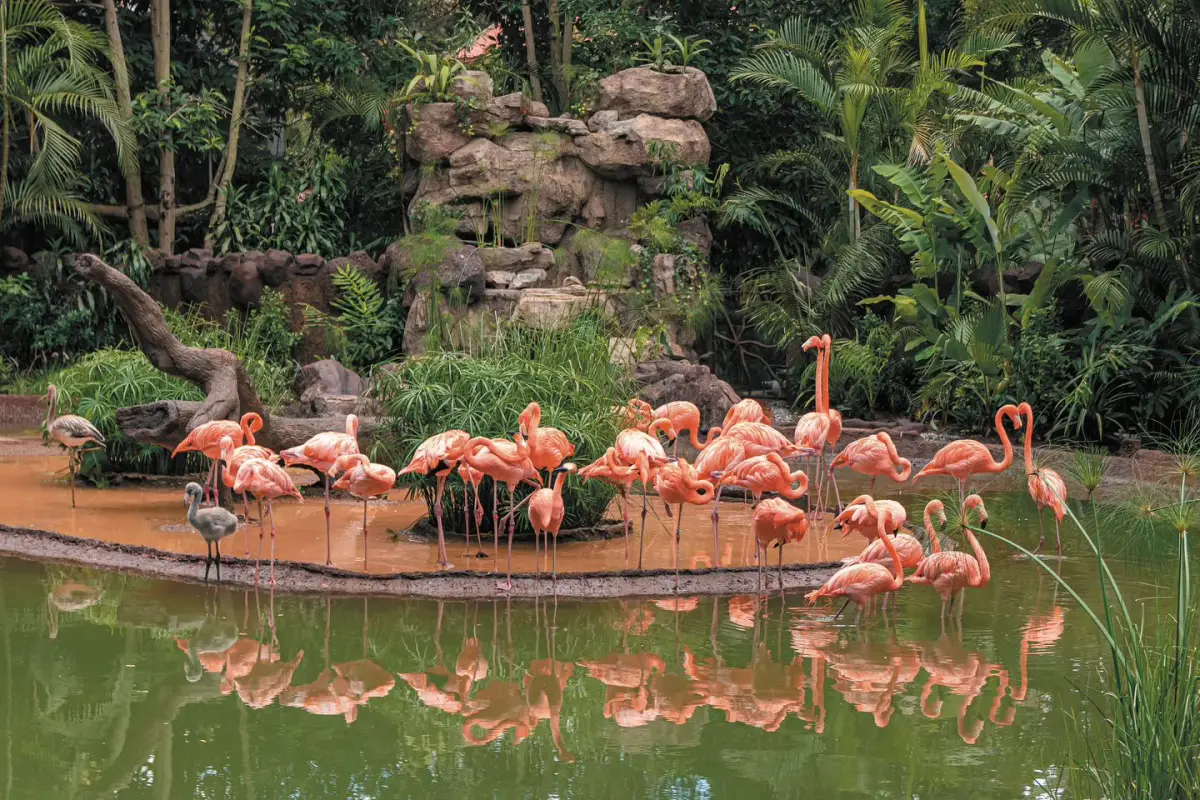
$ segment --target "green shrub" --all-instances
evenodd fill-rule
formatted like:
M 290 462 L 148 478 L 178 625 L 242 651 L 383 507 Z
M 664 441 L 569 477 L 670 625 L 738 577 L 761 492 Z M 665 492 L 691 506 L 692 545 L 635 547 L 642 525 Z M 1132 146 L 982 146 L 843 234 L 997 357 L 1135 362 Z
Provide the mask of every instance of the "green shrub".
M 437 350 L 409 360 L 376 378 L 376 391 L 386 410 L 386 423 L 377 441 L 375 458 L 396 464 L 406 463 L 422 440 L 447 429 L 460 428 L 476 435 L 506 439 L 516 430 L 518 416 L 531 400 L 542 404 L 544 424 L 562 429 L 577 448 L 573 461 L 581 466 L 602 455 L 614 441 L 618 428 L 611 409 L 625 402 L 634 389 L 626 370 L 610 362 L 608 343 L 610 328 L 600 317 L 588 313 L 561 330 L 542 330 L 509 323 L 479 345 L 478 356 Z M 613 494 L 612 488 L 597 482 L 582 483 L 572 480 L 565 492 L 566 528 L 593 526 L 601 520 Z M 451 530 L 459 530 L 462 518 L 461 492 L 451 499 L 448 491 L 443 517 Z M 424 480 L 426 499 L 431 502 L 430 479 Z M 490 502 L 490 489 L 482 491 Z M 522 514 L 520 525 L 528 527 Z
M 393 355 L 401 346 L 403 334 L 403 317 L 399 308 L 398 296 L 385 300 L 376 283 L 355 267 L 346 265 L 338 269 L 331 281 L 340 294 L 331 304 L 336 314 L 327 314 L 309 306 L 304 307 L 305 322 L 325 329 L 328 349 L 353 369 L 365 370 Z

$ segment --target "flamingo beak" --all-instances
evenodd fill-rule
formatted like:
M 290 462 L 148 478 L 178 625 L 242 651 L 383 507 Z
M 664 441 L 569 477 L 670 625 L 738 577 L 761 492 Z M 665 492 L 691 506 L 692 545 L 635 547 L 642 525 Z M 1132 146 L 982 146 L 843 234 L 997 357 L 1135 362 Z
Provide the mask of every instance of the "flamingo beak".
M 981 528 L 986 530 L 987 529 L 988 519 L 985 517 L 980 520 L 980 526 Z

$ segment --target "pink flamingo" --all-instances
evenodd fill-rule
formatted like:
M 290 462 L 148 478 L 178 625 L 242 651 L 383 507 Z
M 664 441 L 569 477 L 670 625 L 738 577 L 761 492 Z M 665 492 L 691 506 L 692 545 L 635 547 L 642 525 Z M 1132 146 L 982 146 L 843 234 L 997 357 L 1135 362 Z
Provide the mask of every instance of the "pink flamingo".
M 666 465 L 658 470 L 654 480 L 655 490 L 666 506 L 669 515 L 672 503 L 678 506 L 675 532 L 675 589 L 678 590 L 682 519 L 684 504 L 703 505 L 712 501 L 714 492 L 713 483 L 699 478 L 694 468 L 690 466 L 686 459 L 680 459 Z
M 511 563 L 512 545 L 515 528 L 515 492 L 517 485 L 524 481 L 540 488 L 542 484 L 541 477 L 528 457 L 528 445 L 518 433 L 518 442 L 502 439 L 495 440 L 480 436 L 471 440 L 463 457 L 470 466 L 492 479 L 494 484 L 503 483 L 508 487 L 509 511 L 503 520 L 495 521 L 494 536 L 494 548 L 498 558 L 499 530 L 506 521 L 508 529 L 508 561 L 509 579 L 499 587 L 504 590 L 511 589 Z M 494 493 L 493 509 L 496 501 Z
M 934 553 L 922 560 L 910 581 L 915 584 L 932 586 L 942 597 L 941 616 L 944 624 L 947 603 L 952 601 L 952 594 L 959 593 L 958 617 L 961 625 L 964 589 L 985 587 L 990 580 L 990 567 L 985 553 L 969 526 L 963 525 L 964 534 L 973 551 L 974 555 L 959 551 L 943 551 Z M 986 528 L 988 516 L 983 500 L 978 494 L 972 494 L 963 501 L 962 514 L 965 521 L 970 508 L 978 509 L 981 528 Z
M 225 466 L 222 475 L 222 482 L 232 491 L 235 484 L 238 471 L 243 463 L 250 458 L 260 458 L 271 461 L 276 461 L 278 457 L 274 452 L 268 448 L 254 444 L 245 445 L 235 448 L 232 437 L 224 436 L 220 439 L 221 459 Z M 250 522 L 247 495 L 243 491 L 242 495 L 245 521 Z M 249 556 L 249 536 L 247 528 L 245 534 L 245 554 Z
M 676 434 L 669 420 L 660 419 L 651 422 L 646 431 L 627 429 L 618 433 L 615 446 L 617 455 L 623 465 L 636 467 L 638 476 L 643 485 L 643 505 L 641 517 L 638 569 L 642 569 L 644 549 L 644 535 L 646 518 L 648 513 L 647 498 L 650 484 L 657 470 L 668 463 L 665 451 L 657 438 L 657 433 L 661 430 L 671 439 Z
M 889 434 L 881 431 L 872 436 L 863 437 L 848 444 L 830 464 L 829 473 L 832 478 L 834 469 L 846 467 L 857 473 L 870 476 L 868 492 L 873 493 L 877 477 L 882 475 L 897 483 L 903 483 L 910 478 L 912 465 L 910 461 L 899 456 L 898 452 Z M 834 480 L 834 486 L 840 508 L 840 493 Z
M 435 435 L 424 440 L 417 448 L 407 466 L 400 470 L 396 475 L 415 474 L 424 475 L 435 474 L 437 485 L 433 507 L 438 529 L 439 541 L 438 566 L 443 569 L 449 569 L 454 566 L 449 562 L 445 544 L 442 506 L 441 502 L 446 480 L 456 466 L 464 457 L 471 438 L 470 434 L 463 430 L 453 429 Z
M 217 465 L 221 458 L 220 443 L 223 437 L 228 436 L 232 439 L 235 446 L 241 446 L 248 436 L 251 444 L 254 443 L 253 431 L 262 429 L 263 421 L 259 414 L 252 412 L 242 415 L 240 422 L 235 422 L 228 420 L 217 420 L 204 423 L 191 430 L 185 438 L 172 452 L 172 457 L 184 452 L 195 451 L 202 452 L 211 462 L 209 473 L 205 481 L 206 493 L 211 489 L 211 496 L 215 502 L 217 491 L 215 478 Z
M 756 539 L 756 557 L 759 569 L 759 583 L 760 589 L 762 584 L 762 573 L 767 561 L 768 546 L 773 542 L 779 550 L 778 563 L 778 583 L 782 590 L 782 571 L 783 549 L 786 544 L 801 541 L 809 530 L 809 522 L 804 511 L 792 505 L 782 498 L 769 498 L 757 504 L 753 517 L 753 528 Z
M 1003 419 L 1007 416 L 1017 430 L 1023 426 L 1016 405 L 1003 405 L 996 413 L 994 423 L 1003 446 L 1003 460 L 994 463 L 989 449 L 978 441 L 966 439 L 955 440 L 941 448 L 932 459 L 913 479 L 913 484 L 924 477 L 947 475 L 955 478 L 959 485 L 960 503 L 965 501 L 966 482 L 972 475 L 980 473 L 995 474 L 1002 473 L 1011 466 L 1014 455 L 1012 444 L 1003 425 Z
M 856 624 L 861 614 L 863 606 L 882 593 L 899 591 L 904 581 L 903 566 L 892 537 L 886 535 L 885 522 L 887 515 L 870 509 L 878 521 L 878 534 L 892 559 L 892 570 L 880 563 L 861 563 L 842 567 L 820 588 L 805 596 L 811 605 L 823 597 L 846 597 L 857 605 Z M 874 505 L 872 500 L 867 506 Z
M 368 544 L 367 529 L 367 498 L 383 496 L 393 488 L 397 477 L 395 471 L 386 465 L 372 463 L 365 454 L 358 453 L 340 456 L 329 469 L 329 478 L 337 478 L 334 488 L 348 491 L 351 495 L 363 501 L 364 568 L 366 568 Z
M 552 578 L 556 583 L 557 576 L 556 559 L 558 534 L 565 515 L 565 506 L 562 496 L 563 486 L 568 475 L 576 471 L 576 464 L 566 463 L 556 468 L 553 472 L 556 477 L 552 488 L 540 488 L 531 495 L 527 513 L 536 538 L 543 534 L 548 538 L 553 537 Z M 508 581 L 511 581 L 511 567 Z
M 1026 429 L 1024 435 L 1024 459 L 1029 494 L 1034 501 L 1038 510 L 1040 536 L 1038 545 L 1034 552 L 1039 553 L 1044 544 L 1045 535 L 1042 514 L 1043 509 L 1050 508 L 1055 519 L 1057 551 L 1058 555 L 1062 556 L 1062 549 L 1060 529 L 1066 510 L 1067 489 L 1061 476 L 1054 470 L 1047 467 L 1038 467 L 1034 461 L 1032 451 L 1032 441 L 1034 429 L 1034 420 L 1033 411 L 1029 403 L 1023 401 L 1018 407 L 1018 413 L 1025 415 Z
M 704 479 L 717 482 L 721 474 L 746 458 L 746 447 L 740 439 L 723 437 L 718 439 L 699 455 L 694 466 L 699 476 Z M 713 503 L 712 520 L 714 545 L 713 562 L 714 566 L 720 566 L 720 555 L 718 531 L 719 527 L 719 503 L 723 486 L 717 485 Z
M 484 515 L 483 507 L 479 497 L 479 486 L 485 474 L 463 461 L 458 464 L 457 471 L 464 484 L 464 528 L 466 535 L 466 549 L 463 557 L 470 557 L 470 504 L 468 500 L 468 494 L 472 489 L 474 493 L 474 515 L 478 545 L 480 549 L 477 556 L 481 558 L 485 555 L 482 550 L 481 525 Z
M 767 423 L 757 422 L 740 422 L 722 432 L 721 437 L 740 440 L 746 448 L 746 456 L 751 457 L 776 452 L 786 458 L 797 456 L 803 457 L 816 454 L 814 450 L 796 444 L 790 439 Z
M 565 461 L 575 455 L 576 449 L 561 430 L 553 427 L 541 427 L 542 410 L 538 403 L 532 401 L 519 416 L 520 433 L 526 438 L 529 449 L 529 457 L 536 470 L 551 472 L 559 467 Z
M 276 527 L 273 512 L 273 500 L 286 496 L 294 496 L 303 503 L 303 498 L 285 470 L 274 462 L 259 458 L 250 458 L 240 465 L 233 489 L 239 493 L 248 492 L 256 497 L 259 506 L 260 536 L 260 545 L 256 562 L 255 580 L 258 581 L 264 531 L 261 504 L 263 499 L 267 499 L 267 510 L 271 520 L 270 585 L 274 585 L 274 557 Z
M 756 507 L 764 493 L 773 492 L 787 499 L 797 499 L 806 495 L 809 488 L 809 479 L 802 470 L 791 471 L 789 466 L 778 453 L 771 452 L 765 455 L 751 457 L 740 461 L 726 471 L 713 473 L 720 486 L 737 486 L 751 492 Z
M 75 481 L 76 465 L 79 459 L 80 448 L 89 443 L 93 443 L 103 448 L 106 439 L 90 421 L 80 416 L 71 414 L 56 415 L 58 391 L 52 383 L 47 389 L 48 407 L 46 426 L 48 435 L 68 451 L 68 466 L 70 474 L 72 508 L 75 508 Z
M 580 470 L 578 474 L 584 481 L 596 479 L 616 487 L 621 499 L 623 522 L 623 531 L 625 543 L 625 562 L 629 565 L 630 556 L 628 539 L 630 530 L 630 522 L 628 510 L 628 496 L 633 484 L 638 478 L 637 467 L 622 464 L 615 447 L 609 447 L 605 454 Z
M 878 514 L 883 514 L 885 518 L 885 529 L 894 533 L 904 526 L 907 521 L 907 511 L 899 502 L 888 499 L 875 500 L 869 495 L 860 495 L 848 504 L 845 509 L 834 519 L 834 529 L 843 528 L 843 536 L 853 532 L 862 535 L 869 541 L 877 539 Z
M 714 437 L 720 434 L 720 428 L 714 428 L 709 431 L 706 440 L 702 441 L 698 438 L 701 416 L 699 408 L 693 403 L 686 401 L 671 401 L 652 410 L 651 420 L 666 419 L 670 421 L 676 435 L 671 438 L 673 445 L 673 455 L 677 457 L 679 437 L 686 431 L 692 446 L 697 452 L 703 451 L 713 441 Z
M 335 432 L 322 432 L 312 437 L 303 444 L 296 447 L 283 450 L 280 454 L 286 466 L 308 466 L 320 472 L 324 477 L 327 556 L 326 564 L 331 566 L 331 536 L 330 471 L 339 456 L 357 454 L 359 450 L 357 435 L 359 424 L 357 416 L 350 414 L 346 416 L 345 433 Z
M 797 424 L 794 436 L 796 444 L 817 450 L 817 495 L 819 504 L 821 497 L 821 472 L 824 449 L 827 445 L 833 450 L 842 432 L 842 417 L 840 412 L 830 407 L 828 382 L 832 340 L 828 334 L 810 337 L 801 348 L 805 351 L 817 347 L 817 366 L 815 386 L 815 410 L 802 416 Z
M 759 401 L 747 398 L 740 401 L 732 406 L 726 414 L 721 426 L 717 428 L 718 432 L 728 429 L 737 424 L 744 422 L 755 422 L 771 424 L 773 420 L 770 411 Z

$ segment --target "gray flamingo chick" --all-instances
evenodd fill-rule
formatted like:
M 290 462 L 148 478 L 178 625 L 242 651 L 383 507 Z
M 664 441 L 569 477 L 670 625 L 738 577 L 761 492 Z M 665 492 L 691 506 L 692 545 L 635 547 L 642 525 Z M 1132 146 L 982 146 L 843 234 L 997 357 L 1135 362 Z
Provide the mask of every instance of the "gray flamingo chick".
M 200 504 L 205 490 L 199 484 L 191 481 L 185 488 L 185 504 L 189 506 L 188 513 L 188 520 L 192 527 L 200 533 L 208 545 L 206 560 L 205 580 L 207 583 L 210 566 L 213 560 L 213 550 L 215 546 L 216 578 L 220 581 L 220 557 L 219 544 L 220 540 L 235 533 L 238 527 L 238 521 L 236 515 L 219 506 L 201 509 Z

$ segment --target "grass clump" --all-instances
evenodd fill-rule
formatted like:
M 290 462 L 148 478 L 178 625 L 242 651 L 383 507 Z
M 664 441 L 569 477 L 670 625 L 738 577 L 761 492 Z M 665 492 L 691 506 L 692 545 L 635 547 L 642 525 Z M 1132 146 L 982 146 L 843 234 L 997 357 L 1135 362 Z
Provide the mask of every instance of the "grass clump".
M 634 390 L 627 370 L 610 362 L 608 344 L 610 332 L 608 323 L 598 314 L 585 314 L 561 329 L 542 330 L 514 323 L 503 326 L 476 347 L 475 355 L 442 350 L 409 359 L 393 371 L 379 371 L 375 388 L 386 412 L 386 422 L 377 444 L 387 462 L 405 464 L 425 437 L 458 427 L 478 436 L 508 438 L 516 429 L 518 416 L 531 401 L 537 401 L 543 409 L 543 424 L 561 429 L 578 449 L 572 461 L 582 465 L 602 455 L 619 431 L 611 408 L 623 404 Z M 614 492 L 610 487 L 595 482 L 583 483 L 572 480 L 564 494 L 566 515 L 563 528 L 588 527 L 601 521 Z M 449 530 L 462 529 L 462 484 L 456 480 L 453 498 L 448 490 L 443 511 Z M 420 483 L 428 503 L 432 503 L 432 478 Z M 490 480 L 481 491 L 490 505 Z M 490 512 L 484 526 L 490 531 Z M 520 489 L 518 500 L 530 490 Z M 528 527 L 523 514 L 518 522 Z

